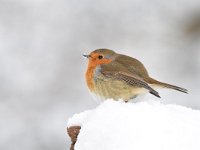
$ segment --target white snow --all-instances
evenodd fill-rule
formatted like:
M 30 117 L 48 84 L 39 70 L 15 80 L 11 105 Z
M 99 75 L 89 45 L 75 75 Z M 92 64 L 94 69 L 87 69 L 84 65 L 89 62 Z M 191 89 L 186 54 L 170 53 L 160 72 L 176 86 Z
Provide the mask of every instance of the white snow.
M 75 114 L 73 117 L 68 120 L 68 127 L 74 125 L 81 125 L 81 128 L 76 145 L 75 146 L 75 150 L 200 150 L 200 111 L 184 107 L 171 104 L 166 105 L 156 101 L 152 102 L 152 101 L 132 103 L 125 103 L 121 101 L 117 101 L 107 100 L 93 110 L 89 110 L 79 114 Z

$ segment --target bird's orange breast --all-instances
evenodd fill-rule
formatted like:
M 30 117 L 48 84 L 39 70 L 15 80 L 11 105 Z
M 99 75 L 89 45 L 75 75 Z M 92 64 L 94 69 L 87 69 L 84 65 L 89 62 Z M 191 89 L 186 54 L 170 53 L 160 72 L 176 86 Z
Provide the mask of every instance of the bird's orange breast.
M 90 59 L 89 61 L 87 70 L 86 75 L 85 75 L 88 88 L 92 91 L 94 90 L 94 85 L 95 87 L 94 81 L 94 77 L 95 71 L 97 67 L 98 66 L 102 64 L 107 64 L 111 62 L 113 60 L 111 59 L 106 59 L 99 61 L 101 60 L 96 59 L 92 60 L 94 59 Z
M 87 71 L 85 76 L 86 78 L 87 85 L 90 90 L 93 91 L 94 87 L 94 79 L 93 81 L 94 77 L 94 69 L 96 68 L 92 67 L 88 67 Z

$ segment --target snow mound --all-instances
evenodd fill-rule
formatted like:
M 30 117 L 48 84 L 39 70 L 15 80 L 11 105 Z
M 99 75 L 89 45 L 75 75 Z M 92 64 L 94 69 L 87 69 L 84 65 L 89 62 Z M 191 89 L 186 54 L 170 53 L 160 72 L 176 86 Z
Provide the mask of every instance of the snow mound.
M 75 150 L 200 150 L 200 110 L 194 110 L 182 106 L 172 105 L 165 105 L 158 102 L 149 101 L 145 102 L 131 103 L 126 103 L 118 101 L 107 100 L 95 109 L 86 111 L 80 114 L 76 114 L 68 120 L 68 127 L 75 125 L 80 125 L 81 129 L 79 134 L 78 139 L 75 145 Z

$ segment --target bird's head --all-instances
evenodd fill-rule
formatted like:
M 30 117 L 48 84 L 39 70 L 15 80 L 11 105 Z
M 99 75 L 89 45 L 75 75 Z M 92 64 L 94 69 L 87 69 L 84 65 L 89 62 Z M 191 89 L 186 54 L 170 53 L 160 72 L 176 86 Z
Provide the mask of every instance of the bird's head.
M 89 59 L 89 66 L 91 67 L 95 67 L 102 64 L 107 64 L 111 62 L 115 58 L 116 54 L 114 51 L 107 49 L 98 49 L 93 51 L 88 55 L 84 54 L 83 56 Z

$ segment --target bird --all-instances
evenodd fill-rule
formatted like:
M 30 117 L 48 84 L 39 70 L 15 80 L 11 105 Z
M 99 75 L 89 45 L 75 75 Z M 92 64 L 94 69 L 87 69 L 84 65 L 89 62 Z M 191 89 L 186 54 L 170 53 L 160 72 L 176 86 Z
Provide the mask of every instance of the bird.
M 135 58 L 126 55 L 120 54 L 112 50 L 104 48 L 100 48 L 102 49 L 97 49 L 93 51 L 89 54 L 83 54 L 84 57 L 88 58 L 88 66 L 85 75 L 86 82 L 90 92 L 101 100 L 103 101 L 109 99 L 118 100 L 122 100 L 126 102 L 137 97 L 137 96 L 142 95 L 149 93 L 159 98 L 161 98 L 159 94 L 156 90 L 160 88 L 166 88 L 176 90 L 184 93 L 188 93 L 187 89 L 167 83 L 161 82 L 150 77 L 148 72 L 144 65 L 140 61 Z

